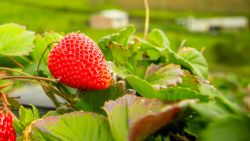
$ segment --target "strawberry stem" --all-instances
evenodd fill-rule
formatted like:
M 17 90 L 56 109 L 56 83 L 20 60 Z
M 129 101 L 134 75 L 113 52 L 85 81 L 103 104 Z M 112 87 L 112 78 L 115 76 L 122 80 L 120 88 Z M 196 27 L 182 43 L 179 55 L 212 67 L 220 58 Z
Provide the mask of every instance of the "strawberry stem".
M 179 48 L 180 49 L 184 47 L 186 43 L 186 40 L 182 40 L 182 41 Z
M 56 43 L 58 42 L 53 42 L 51 43 L 47 46 L 43 52 L 41 58 L 40 56 L 39 62 L 37 66 L 36 75 L 40 74 L 39 73 L 39 68 L 44 55 L 45 55 L 46 52 L 51 46 L 52 45 L 55 43 Z
M 58 89 L 47 83 L 43 81 L 33 81 L 29 79 L 25 79 L 17 78 L 16 79 L 24 81 L 32 82 L 33 83 L 40 84 L 43 88 L 46 87 L 47 87 L 54 90 L 57 94 L 59 96 L 66 100 L 67 102 L 71 103 L 73 100 L 70 98 L 66 96 Z M 45 92 L 49 97 L 49 94 Z
M 145 24 L 144 35 L 144 39 L 148 38 L 147 37 L 149 26 L 149 7 L 148 0 L 144 0 L 145 10 L 146 13 L 145 18 Z
M 17 118 L 11 111 L 10 109 L 9 111 L 8 105 L 9 107 L 9 102 L 8 101 L 5 93 L 1 92 L 1 90 L 13 84 L 14 83 L 7 83 L 1 86 L 0 87 L 0 99 L 2 99 L 3 109 L 5 111 L 11 114 L 11 115 L 14 119 L 18 119 Z
M 14 83 L 10 82 L 5 84 L 4 84 L 0 86 L 0 90 L 1 90 L 13 84 Z
M 17 119 L 17 118 L 11 111 L 10 109 L 9 111 L 8 105 L 9 107 L 9 102 L 8 101 L 5 93 L 1 92 L 1 90 L 13 84 L 14 83 L 9 82 L 11 83 L 7 83 L 1 86 L 0 87 L 0 99 L 2 99 L 3 106 L 3 110 L 11 114 L 11 115 L 13 119 Z
M 44 85 L 46 86 L 42 85 L 42 87 L 47 96 L 51 99 L 56 107 L 59 107 L 60 105 L 59 101 L 57 100 L 54 94 L 49 92 L 48 86 Z M 53 89 L 55 89 L 54 87 Z
M 14 83 L 7 83 L 1 86 L 0 87 L 0 99 L 2 99 L 2 103 L 3 107 L 4 110 L 9 111 L 8 108 L 9 103 L 8 102 L 6 96 L 2 91 L 1 93 L 1 90 L 13 84 Z
M 10 113 L 13 119 L 17 119 L 17 117 L 13 114 L 11 110 L 9 110 L 8 106 L 10 105 L 8 101 L 5 93 L 1 92 L 0 93 L 0 99 L 2 99 L 3 109 L 5 112 Z
M 32 75 L 28 76 L 5 76 L 0 78 L 0 80 L 13 79 L 33 79 L 40 80 L 49 81 L 55 83 L 57 83 L 57 80 L 48 78 L 41 77 L 35 76 L 30 76 Z
M 31 76 L 33 76 L 29 74 L 24 72 L 13 69 L 5 67 L 0 67 L 0 70 L 10 71 L 19 73 L 24 75 Z
M 32 81 L 33 82 L 31 83 L 36 83 L 42 85 L 43 89 L 44 87 L 48 87 L 56 91 L 54 92 L 57 92 L 57 96 L 58 95 L 66 100 L 66 101 L 71 102 L 73 101 L 65 96 L 64 95 L 61 91 L 60 89 L 55 88 L 47 83 L 40 81 Z M 0 70 L 3 70 L 15 72 L 28 76 L 34 77 L 38 78 L 35 76 L 33 76 L 27 73 L 13 69 L 4 67 L 0 67 Z M 28 77 L 22 78 L 24 77 L 19 78 L 21 77 L 14 77 L 16 78 L 11 77 L 11 78 L 8 76 L 8 79 L 12 79 L 16 79 L 24 81 L 30 81 L 32 80 L 26 79 L 30 77 Z M 0 90 L 8 86 L 14 84 L 12 83 L 9 83 L 5 84 L 1 86 L 0 85 Z M 46 94 L 48 95 L 47 92 Z M 42 79 L 44 79 L 43 77 Z M 54 83 L 54 80 L 53 81 Z
M 66 96 L 62 93 L 60 89 L 54 87 L 43 81 L 49 81 L 55 83 L 57 83 L 57 81 L 53 79 L 46 78 L 35 76 L 33 76 L 27 73 L 13 69 L 4 67 L 0 67 L 0 70 L 10 71 L 19 73 L 24 75 L 26 76 L 10 76 L 0 77 L 0 80 L 9 79 L 16 79 L 24 81 L 31 81 L 32 83 L 36 83 L 41 85 L 47 96 L 52 100 L 54 104 L 58 106 L 60 103 L 56 100 L 55 96 L 53 96 L 48 92 L 47 88 L 53 89 L 56 93 L 56 94 L 64 99 L 68 102 L 71 103 L 73 100 L 70 98 Z M 10 85 L 11 84 L 6 84 L 2 86 L 0 86 L 0 90 Z M 29 79 L 35 79 L 38 81 L 33 81 Z
M 8 110 L 8 106 L 9 104 L 5 95 L 3 92 L 0 92 L 0 96 L 2 100 L 2 103 L 4 110 Z

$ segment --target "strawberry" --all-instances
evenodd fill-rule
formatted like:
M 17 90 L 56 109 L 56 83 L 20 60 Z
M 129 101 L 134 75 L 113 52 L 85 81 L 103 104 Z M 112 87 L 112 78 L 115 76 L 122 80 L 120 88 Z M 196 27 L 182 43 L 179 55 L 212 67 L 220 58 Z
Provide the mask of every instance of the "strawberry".
M 16 134 L 14 129 L 12 125 L 12 117 L 10 113 L 8 112 L 9 113 L 4 113 L 4 111 L 0 109 L 0 141 L 15 141 L 16 139 Z
M 48 59 L 48 67 L 53 77 L 59 80 L 59 82 L 63 83 L 71 87 L 84 90 L 101 90 L 105 89 L 109 87 L 111 83 L 111 75 L 108 67 L 105 61 L 104 56 L 99 48 L 94 41 L 85 35 L 76 33 L 69 33 L 66 37 L 62 38 L 60 42 L 50 51 Z

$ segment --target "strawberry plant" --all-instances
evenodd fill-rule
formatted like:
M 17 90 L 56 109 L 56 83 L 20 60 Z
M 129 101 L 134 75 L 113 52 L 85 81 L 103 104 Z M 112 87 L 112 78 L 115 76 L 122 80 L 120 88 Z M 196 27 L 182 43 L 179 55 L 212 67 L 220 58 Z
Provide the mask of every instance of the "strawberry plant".
M 103 37 L 96 43 L 82 33 L 76 33 L 64 34 L 52 32 L 46 32 L 41 35 L 28 30 L 17 24 L 5 24 L 0 26 L 0 60 L 1 70 L 0 85 L 11 82 L 15 84 L 1 91 L 7 93 L 17 85 L 23 85 L 18 82 L 33 83 L 41 85 L 46 94 L 53 102 L 56 108 L 41 117 L 39 111 L 35 106 L 31 105 L 32 108 L 26 108 L 15 103 L 16 99 L 8 95 L 8 102 L 19 109 L 18 118 L 14 119 L 13 124 L 18 140 L 33 141 L 98 141 L 162 141 L 173 140 L 187 141 L 191 140 L 214 141 L 249 141 L 250 121 L 249 114 L 241 109 L 233 102 L 227 99 L 214 87 L 207 81 L 208 71 L 208 65 L 202 53 L 196 49 L 182 45 L 177 51 L 173 50 L 167 36 L 159 29 L 152 30 L 145 39 L 136 36 L 136 30 L 134 26 L 128 26 L 116 33 Z M 3 124 L 11 128 L 11 121 L 9 116 L 8 121 L 0 120 L 1 132 Z M 63 102 L 59 101 L 59 97 L 65 100 Z M 0 116 L 7 117 L 0 112 Z

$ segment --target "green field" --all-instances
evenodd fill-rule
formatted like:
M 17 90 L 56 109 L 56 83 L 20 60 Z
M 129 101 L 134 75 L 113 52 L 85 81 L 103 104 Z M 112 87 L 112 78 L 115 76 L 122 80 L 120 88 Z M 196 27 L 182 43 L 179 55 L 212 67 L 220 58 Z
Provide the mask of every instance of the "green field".
M 70 0 L 72 1 L 60 0 L 52 0 L 54 1 L 46 0 L 41 1 L 23 0 L 0 0 L 0 24 L 12 22 L 18 23 L 26 26 L 30 30 L 36 31 L 38 33 L 43 33 L 44 31 L 69 32 L 79 31 L 84 33 L 96 40 L 105 35 L 115 32 L 116 30 L 102 30 L 90 29 L 88 21 L 89 17 L 94 13 L 102 9 L 113 8 L 121 8 L 129 12 L 131 23 L 135 25 L 139 32 L 139 36 L 143 36 L 144 20 L 144 10 L 140 8 L 136 9 L 127 9 L 116 3 L 111 0 L 107 1 L 104 6 L 104 1 Z M 175 19 L 192 15 L 199 17 L 205 17 L 239 15 L 243 15 L 250 16 L 248 12 L 230 13 L 224 12 L 217 13 L 213 11 L 200 11 L 188 10 L 176 11 L 156 10 L 155 8 L 151 10 L 150 23 L 150 29 L 159 28 L 165 31 L 171 42 L 172 47 L 178 49 L 182 41 L 186 39 L 186 45 L 189 46 L 195 47 L 200 50 L 205 47 L 205 55 L 208 60 L 212 70 L 216 71 L 221 70 L 228 72 L 233 72 L 239 75 L 250 76 L 250 61 L 249 57 L 250 47 L 248 43 L 250 38 L 250 34 L 249 31 L 230 33 L 220 33 L 216 34 L 206 33 L 192 33 L 186 30 L 185 28 L 175 24 Z

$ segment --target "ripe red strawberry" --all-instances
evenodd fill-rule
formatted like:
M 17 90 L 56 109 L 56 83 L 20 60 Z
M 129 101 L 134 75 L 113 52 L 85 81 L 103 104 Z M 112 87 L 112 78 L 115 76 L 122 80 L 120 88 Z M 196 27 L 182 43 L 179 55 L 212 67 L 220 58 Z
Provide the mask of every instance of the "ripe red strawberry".
M 14 129 L 12 125 L 12 117 L 10 113 L 4 113 L 0 108 L 0 141 L 16 141 L 16 134 Z
M 62 83 L 75 88 L 87 90 L 101 90 L 105 89 L 109 87 L 111 83 L 111 75 L 108 67 L 105 61 L 104 56 L 101 51 L 95 43 L 95 42 L 88 37 L 82 34 L 75 33 L 71 33 L 65 37 L 61 39 L 61 40 L 51 51 L 48 58 L 48 67 L 52 75 Z

